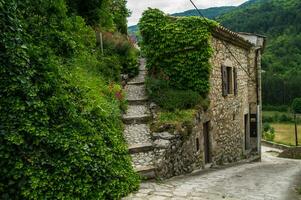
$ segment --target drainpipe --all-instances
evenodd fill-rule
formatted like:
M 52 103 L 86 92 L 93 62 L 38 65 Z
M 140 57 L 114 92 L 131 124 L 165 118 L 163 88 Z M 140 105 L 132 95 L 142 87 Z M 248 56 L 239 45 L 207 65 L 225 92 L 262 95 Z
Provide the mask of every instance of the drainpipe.
M 257 100 L 257 138 L 258 138 L 257 143 L 257 149 L 258 153 L 260 156 L 261 158 L 261 148 L 262 130 L 262 118 L 261 114 L 262 106 L 262 100 L 261 81 L 261 65 L 258 58 L 259 57 L 261 52 L 260 53 L 261 48 L 257 48 L 256 50 L 255 65 L 257 73 L 256 78 L 256 82 Z

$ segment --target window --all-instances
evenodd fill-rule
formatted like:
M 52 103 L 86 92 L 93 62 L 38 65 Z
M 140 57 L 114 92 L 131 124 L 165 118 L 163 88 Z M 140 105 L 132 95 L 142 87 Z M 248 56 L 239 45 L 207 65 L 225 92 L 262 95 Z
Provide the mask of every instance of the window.
M 228 96 L 226 95 L 232 94 L 237 95 L 237 69 L 235 68 L 230 67 L 222 65 L 222 90 L 223 96 Z
M 200 145 L 199 138 L 196 138 L 196 150 L 199 151 L 200 149 Z
M 230 67 L 226 67 L 227 75 L 226 80 L 227 78 L 227 94 L 232 94 L 233 92 L 233 75 L 232 68 Z

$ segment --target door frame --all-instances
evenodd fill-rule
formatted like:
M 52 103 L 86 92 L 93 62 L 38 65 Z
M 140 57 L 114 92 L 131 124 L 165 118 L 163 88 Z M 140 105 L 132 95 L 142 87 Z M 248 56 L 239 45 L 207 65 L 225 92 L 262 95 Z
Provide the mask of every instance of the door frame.
M 203 123 L 203 130 L 204 146 L 204 162 L 205 166 L 207 164 L 211 164 L 212 162 L 212 153 L 211 149 L 212 147 L 211 143 L 210 126 L 210 121 L 206 121 L 208 122 Z

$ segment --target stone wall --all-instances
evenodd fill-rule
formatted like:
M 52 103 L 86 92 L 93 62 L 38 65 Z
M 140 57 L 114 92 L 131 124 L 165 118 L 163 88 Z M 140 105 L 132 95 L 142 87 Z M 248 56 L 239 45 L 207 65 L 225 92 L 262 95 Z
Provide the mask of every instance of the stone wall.
M 213 69 L 212 70 L 210 81 L 211 87 L 209 97 L 211 104 L 206 114 L 206 118 L 210 121 L 210 128 L 213 165 L 219 165 L 237 161 L 244 158 L 249 153 L 248 148 L 251 144 L 248 132 L 245 136 L 245 124 L 244 116 L 250 114 L 250 99 L 256 98 L 256 94 L 253 93 L 256 89 L 254 82 L 250 80 L 252 77 L 251 72 L 254 65 L 251 61 L 250 57 L 255 56 L 250 50 L 235 46 L 229 43 L 226 43 L 237 60 L 234 59 L 222 40 L 216 38 L 212 38 L 212 44 L 214 51 L 211 61 Z M 224 97 L 222 94 L 222 79 L 221 66 L 223 65 L 237 69 L 237 95 L 233 94 L 230 94 Z M 247 143 L 247 150 L 245 147 L 245 143 Z M 249 94 L 251 90 L 253 94 Z
M 203 161 L 203 152 L 200 145 L 197 148 L 197 137 L 199 140 L 199 133 L 202 128 L 200 125 L 199 116 L 203 116 L 203 114 L 197 114 L 196 118 L 192 125 L 184 125 L 181 127 L 173 127 L 174 131 L 157 133 L 152 133 L 152 137 L 154 142 L 155 162 L 157 176 L 163 178 L 167 178 L 184 174 L 189 173 L 196 169 L 204 168 Z M 204 141 L 198 141 L 199 144 Z

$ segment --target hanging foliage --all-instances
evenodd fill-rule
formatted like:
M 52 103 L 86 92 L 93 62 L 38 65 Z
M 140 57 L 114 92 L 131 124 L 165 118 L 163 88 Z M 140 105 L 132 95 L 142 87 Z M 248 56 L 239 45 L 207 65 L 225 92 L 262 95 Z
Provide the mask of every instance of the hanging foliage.
M 215 22 L 207 20 L 207 21 L 199 17 L 187 17 L 177 18 L 165 15 L 163 12 L 157 9 L 149 9 L 143 13 L 143 15 L 139 23 L 139 27 L 143 40 L 141 44 L 142 50 L 146 57 L 148 62 L 148 68 L 152 74 L 162 79 L 168 80 L 173 88 L 184 90 L 189 89 L 197 92 L 204 96 L 209 92 L 209 79 L 211 66 L 210 65 L 209 60 L 212 54 L 212 50 L 210 43 L 211 32 L 217 25 Z

